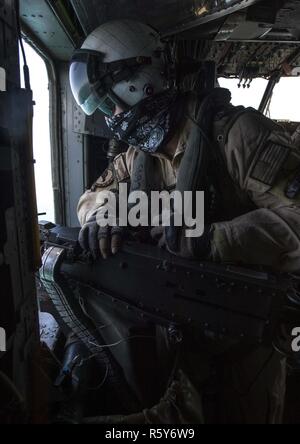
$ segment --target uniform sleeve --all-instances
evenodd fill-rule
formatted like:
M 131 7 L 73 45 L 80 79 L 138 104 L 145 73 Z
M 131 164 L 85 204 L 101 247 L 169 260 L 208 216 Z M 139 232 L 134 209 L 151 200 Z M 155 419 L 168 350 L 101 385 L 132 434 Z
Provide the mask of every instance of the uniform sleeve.
M 250 197 L 257 209 L 230 221 L 214 224 L 214 234 L 212 246 L 213 259 L 217 261 L 238 263 L 242 264 L 271 266 L 274 270 L 285 272 L 300 272 L 300 154 L 298 149 L 292 145 L 291 139 L 280 126 L 256 113 L 252 112 L 243 114 L 230 130 L 225 148 L 225 157 L 229 173 L 236 184 Z
M 112 165 L 105 170 L 95 183 L 90 190 L 86 191 L 79 201 L 77 209 L 78 218 L 81 225 L 82 226 L 94 215 L 96 214 L 97 210 L 105 204 L 106 196 L 108 191 L 117 190 L 120 182 L 129 182 L 132 170 L 133 162 L 136 155 L 136 150 L 134 147 L 130 147 L 127 152 L 116 157 Z

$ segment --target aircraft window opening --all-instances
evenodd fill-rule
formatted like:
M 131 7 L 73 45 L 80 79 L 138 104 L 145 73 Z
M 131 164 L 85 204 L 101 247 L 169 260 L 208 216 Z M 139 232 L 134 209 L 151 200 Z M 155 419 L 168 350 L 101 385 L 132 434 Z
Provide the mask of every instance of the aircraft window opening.
M 51 154 L 49 108 L 49 80 L 46 65 L 42 58 L 31 46 L 24 42 L 28 65 L 30 70 L 31 86 L 33 93 L 33 99 L 35 103 L 34 109 L 33 126 L 33 146 L 35 162 L 35 176 L 37 203 L 39 216 L 39 220 L 47 220 L 55 223 L 54 206 L 54 201 L 52 177 Z M 21 76 L 21 85 L 24 89 L 24 82 L 22 65 L 20 70 Z
M 294 122 L 300 122 L 300 77 L 282 77 L 277 85 L 275 86 L 273 94 L 270 105 L 270 118 L 278 120 L 286 120 Z
M 240 79 L 230 79 L 220 78 L 219 83 L 221 87 L 226 88 L 230 90 L 232 94 L 232 101 L 233 105 L 237 106 L 242 105 L 246 107 L 252 107 L 258 109 L 262 99 L 268 83 L 267 79 L 259 78 L 253 80 L 249 87 L 244 88 L 243 86 L 239 87 Z
M 300 77 L 282 77 L 277 85 L 275 86 L 271 100 L 266 113 L 269 118 L 276 120 L 281 120 L 295 122 L 300 122 L 300 109 L 299 105 L 300 101 Z M 234 106 L 242 105 L 246 107 L 251 107 L 258 109 L 268 83 L 267 79 L 259 78 L 253 80 L 249 88 L 238 87 L 239 81 L 238 79 L 230 79 L 220 78 L 219 83 L 221 87 L 228 88 L 232 94 L 232 102 Z
M 5 92 L 6 90 L 6 72 L 4 68 L 0 67 L 0 90 L 1 92 Z

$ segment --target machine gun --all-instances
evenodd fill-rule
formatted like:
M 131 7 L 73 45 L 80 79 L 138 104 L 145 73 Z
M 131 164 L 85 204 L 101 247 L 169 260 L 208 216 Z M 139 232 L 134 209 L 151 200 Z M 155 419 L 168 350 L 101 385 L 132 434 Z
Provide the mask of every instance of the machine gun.
M 145 398 L 150 403 L 159 398 L 159 390 L 153 400 L 144 395 L 150 380 L 167 382 L 170 369 L 169 365 L 163 380 L 162 374 L 165 364 L 150 351 L 149 335 L 138 346 L 134 342 L 145 331 L 149 334 L 149 326 L 154 326 L 153 335 L 157 337 L 157 327 L 165 331 L 173 350 L 194 344 L 210 348 L 212 344 L 233 344 L 238 349 L 272 343 L 276 349 L 297 359 L 298 355 L 292 351 L 292 329 L 300 325 L 300 297 L 297 282 L 289 276 L 233 266 L 186 260 L 172 255 L 154 246 L 135 242 L 127 242 L 119 254 L 106 260 L 94 261 L 89 253 L 82 251 L 77 241 L 80 229 L 71 229 L 42 222 L 40 228 L 43 256 L 40 278 L 57 311 L 58 317 L 66 331 L 76 335 L 85 345 L 92 356 L 96 358 L 110 382 L 110 389 L 122 412 L 135 412 L 145 406 Z M 137 386 L 138 374 L 144 375 L 144 390 Z M 157 378 L 154 374 L 155 366 L 162 366 L 156 371 Z M 150 390 L 152 395 L 158 383 Z M 140 368 L 140 361 L 144 362 L 144 368 Z
M 88 253 L 82 253 L 77 241 L 78 230 L 46 225 L 41 226 L 44 254 L 40 276 L 53 301 L 57 306 L 63 318 L 68 324 L 67 305 L 71 302 L 66 295 L 73 289 L 80 288 L 88 301 L 90 292 L 98 298 L 99 303 L 116 308 L 136 319 L 141 319 L 178 330 L 183 333 L 200 330 L 207 331 L 220 338 L 226 336 L 253 344 L 272 342 L 279 323 L 286 319 L 290 322 L 300 323 L 300 297 L 294 281 L 287 276 L 233 266 L 191 261 L 179 258 L 152 246 L 135 243 L 127 243 L 120 254 L 105 261 L 100 259 L 94 263 Z

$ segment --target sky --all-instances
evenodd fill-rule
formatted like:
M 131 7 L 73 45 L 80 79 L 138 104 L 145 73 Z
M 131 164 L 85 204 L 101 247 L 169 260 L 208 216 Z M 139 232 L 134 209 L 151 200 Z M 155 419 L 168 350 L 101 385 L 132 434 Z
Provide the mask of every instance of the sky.
M 49 129 L 49 101 L 48 78 L 45 64 L 41 57 L 27 44 L 24 41 L 24 44 L 31 76 L 31 85 L 33 90 L 34 100 L 36 104 L 34 108 L 33 135 L 34 154 L 36 162 L 35 171 L 37 195 L 38 212 L 41 213 L 47 212 L 46 216 L 39 217 L 40 220 L 54 221 L 54 206 L 52 185 L 51 166 L 50 136 Z M 300 77 L 296 78 L 282 78 L 279 83 L 275 88 L 270 109 L 270 117 L 274 119 L 295 121 L 300 122 Z M 230 89 L 232 93 L 232 104 L 258 108 L 268 82 L 263 79 L 255 79 L 252 83 L 250 89 L 238 88 L 238 80 L 232 79 L 219 79 L 220 86 Z

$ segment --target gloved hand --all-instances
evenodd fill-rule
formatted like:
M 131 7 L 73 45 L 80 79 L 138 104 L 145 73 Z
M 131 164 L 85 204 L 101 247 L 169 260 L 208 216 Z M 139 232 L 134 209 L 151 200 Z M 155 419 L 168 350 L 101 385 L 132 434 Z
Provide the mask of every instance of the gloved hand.
M 157 245 L 161 248 L 165 248 L 172 254 L 189 259 L 209 259 L 211 254 L 211 241 L 213 237 L 213 230 L 211 226 L 207 226 L 202 236 L 197 238 L 187 237 L 185 235 L 185 229 L 178 227 L 164 227 L 160 226 L 158 227 L 154 227 L 151 231 L 152 238 L 157 241 Z
M 106 226 L 108 227 L 100 227 L 97 222 L 97 217 L 95 214 L 82 228 L 79 235 L 79 242 L 82 249 L 86 251 L 90 251 L 94 259 L 97 259 L 100 255 L 106 260 L 111 254 L 115 255 L 121 249 L 124 235 L 124 228 L 118 226 L 114 227 Z

